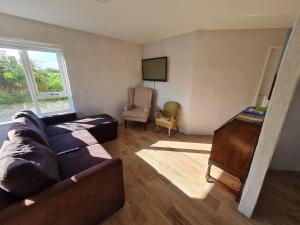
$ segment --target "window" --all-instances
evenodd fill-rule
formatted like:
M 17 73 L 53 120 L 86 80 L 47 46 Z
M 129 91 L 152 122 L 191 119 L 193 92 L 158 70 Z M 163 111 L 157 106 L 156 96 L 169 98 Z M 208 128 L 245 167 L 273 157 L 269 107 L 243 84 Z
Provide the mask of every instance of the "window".
M 69 82 L 65 63 L 62 51 L 59 47 L 46 44 L 23 42 L 19 42 L 5 39 L 5 40 L 0 39 L 0 123 L 10 121 L 14 113 L 23 109 L 29 109 L 41 116 L 74 111 Z

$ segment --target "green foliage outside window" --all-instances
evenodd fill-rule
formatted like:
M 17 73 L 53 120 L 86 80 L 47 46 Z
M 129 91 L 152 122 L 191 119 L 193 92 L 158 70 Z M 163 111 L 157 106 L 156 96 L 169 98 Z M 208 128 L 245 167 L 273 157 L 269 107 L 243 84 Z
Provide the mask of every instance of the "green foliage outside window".
M 31 98 L 30 93 L 28 88 L 24 71 L 21 65 L 19 64 L 14 56 L 8 56 L 4 51 L 0 51 L 0 104 L 9 104 L 31 102 Z M 59 92 L 63 91 L 63 87 L 61 82 L 60 75 L 58 70 L 49 68 L 43 69 L 39 67 L 39 62 L 31 62 L 32 64 L 33 75 L 37 84 L 39 92 Z

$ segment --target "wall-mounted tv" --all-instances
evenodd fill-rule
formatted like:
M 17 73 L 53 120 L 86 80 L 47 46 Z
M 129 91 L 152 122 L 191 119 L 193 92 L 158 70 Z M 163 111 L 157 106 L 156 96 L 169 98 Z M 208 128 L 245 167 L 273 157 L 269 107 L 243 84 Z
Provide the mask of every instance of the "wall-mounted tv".
M 152 81 L 161 81 L 166 82 L 167 80 L 167 72 L 168 62 L 167 57 L 158 57 L 160 58 L 156 58 L 144 59 L 142 61 L 142 72 L 143 80 Z

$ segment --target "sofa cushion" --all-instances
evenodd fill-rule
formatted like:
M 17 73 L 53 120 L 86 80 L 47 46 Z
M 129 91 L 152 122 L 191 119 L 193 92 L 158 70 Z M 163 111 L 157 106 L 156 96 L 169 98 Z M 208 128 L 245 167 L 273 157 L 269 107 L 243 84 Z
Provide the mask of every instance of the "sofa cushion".
M 61 155 L 57 157 L 61 179 L 65 179 L 68 178 L 85 170 L 104 161 L 112 158 L 100 144 L 95 144 L 97 145 L 93 145 L 85 147 L 80 148 L 80 150 Z
M 89 130 L 99 126 L 105 126 L 108 124 L 112 124 L 112 123 L 116 124 L 116 128 L 118 124 L 116 120 L 110 116 L 106 114 L 102 114 L 104 115 L 93 116 L 86 118 L 72 121 L 64 123 L 53 125 L 47 126 L 46 129 L 46 133 L 48 137 L 51 137 L 56 136 L 61 134 L 70 133 L 74 131 L 82 130 L 87 129 Z
M 75 131 L 71 133 L 68 133 L 49 138 L 49 141 L 51 149 L 56 153 L 57 153 L 74 148 L 80 147 L 84 147 L 90 145 L 98 144 L 97 140 L 86 130 L 78 130 L 80 131 Z
M 24 117 L 28 119 L 33 123 L 39 128 L 42 130 L 45 130 L 45 126 L 46 127 L 44 123 L 36 114 L 29 110 L 22 110 L 18 112 L 13 115 L 13 120 L 19 118 Z
M 26 197 L 38 192 L 57 182 L 60 178 L 59 177 L 56 155 L 47 147 L 29 138 L 25 138 L 15 137 L 12 141 L 3 148 L 0 153 L 0 184 L 1 188 L 19 197 Z
M 10 140 L 14 139 L 14 137 L 27 137 L 32 139 L 42 144 L 49 146 L 48 138 L 47 138 L 46 134 L 35 125 L 28 119 L 24 117 L 19 117 L 21 118 L 14 119 L 13 123 L 10 125 L 8 133 L 8 136 Z

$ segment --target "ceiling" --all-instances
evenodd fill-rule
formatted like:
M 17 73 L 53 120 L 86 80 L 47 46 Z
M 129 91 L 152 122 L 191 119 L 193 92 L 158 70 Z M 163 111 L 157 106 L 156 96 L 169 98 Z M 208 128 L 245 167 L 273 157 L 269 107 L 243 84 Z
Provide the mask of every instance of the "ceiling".
M 300 7 L 300 0 L 111 0 L 108 2 L 98 3 L 93 0 L 0 0 L 0 12 L 70 28 L 102 35 L 141 44 L 155 41 L 200 29 L 241 29 L 264 28 L 279 28 L 291 26 L 298 10 Z

